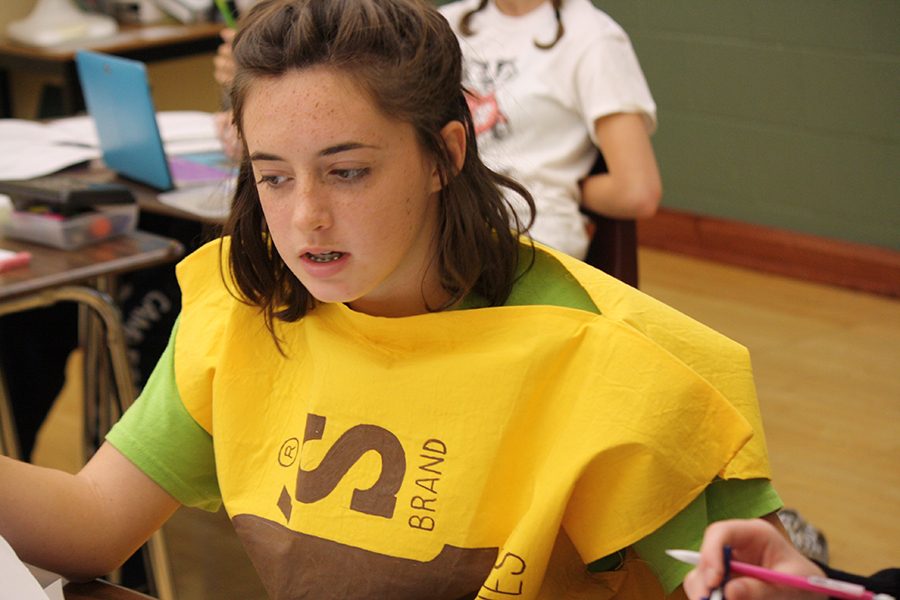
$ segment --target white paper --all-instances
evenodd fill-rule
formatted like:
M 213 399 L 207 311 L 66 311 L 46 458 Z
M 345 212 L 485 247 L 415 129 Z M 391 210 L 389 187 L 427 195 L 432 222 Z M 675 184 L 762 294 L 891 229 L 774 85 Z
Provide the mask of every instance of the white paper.
M 99 148 L 99 140 L 94 120 L 88 115 L 62 118 L 47 122 L 47 126 L 57 133 L 59 137 L 68 141 Z
M 195 111 L 164 111 L 157 113 L 157 121 L 160 131 L 160 136 L 164 143 L 187 140 L 216 140 L 218 136 L 214 120 L 214 113 Z
M 236 182 L 234 177 L 225 182 L 207 185 L 190 186 L 158 194 L 157 198 L 162 203 L 208 219 L 226 219 L 230 212 L 230 206 Z
M 73 165 L 100 157 L 101 153 L 96 144 L 93 121 L 88 117 L 76 117 L 47 123 L 17 119 L 0 119 L 0 179 L 27 179 L 47 175 Z
M 46 596 L 51 600 L 65 600 L 63 588 L 67 580 L 55 573 L 41 569 L 32 565 L 25 565 L 32 575 L 43 589 Z
M 83 162 L 102 157 L 95 125 L 91 116 L 77 116 L 45 122 L 16 119 L 0 119 L 0 179 L 27 179 L 44 176 Z M 171 155 L 192 153 L 222 151 L 222 146 L 217 134 L 213 113 L 194 111 L 164 111 L 156 115 L 166 152 Z
M 15 553 L 4 538 L 0 535 L 0 583 L 0 600 L 50 600 L 41 585 Z
M 100 157 L 101 153 L 98 149 L 86 147 L 49 144 L 27 144 L 0 139 L 0 179 L 28 179 L 47 175 L 73 165 Z
M 217 137 L 212 139 L 199 139 L 177 140 L 164 143 L 164 150 L 167 156 L 191 154 L 211 152 L 222 152 L 223 148 L 221 142 Z

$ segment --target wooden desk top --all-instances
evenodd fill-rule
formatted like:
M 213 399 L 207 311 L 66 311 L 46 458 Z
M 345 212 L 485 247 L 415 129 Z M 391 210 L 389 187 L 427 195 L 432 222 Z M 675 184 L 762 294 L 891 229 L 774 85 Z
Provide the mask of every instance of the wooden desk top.
M 30 265 L 0 273 L 0 301 L 52 287 L 78 283 L 98 277 L 109 276 L 175 260 L 183 255 L 184 247 L 177 241 L 141 231 L 136 231 L 130 234 L 120 236 L 76 250 L 62 250 L 0 237 L 0 247 L 11 250 L 31 252 L 32 256 Z
M 226 26 L 220 23 L 197 23 L 195 24 L 121 25 L 118 32 L 108 37 L 93 40 L 73 42 L 50 47 L 36 47 L 19 44 L 4 37 L 0 38 L 0 55 L 25 59 L 62 62 L 70 62 L 74 60 L 75 52 L 80 49 L 86 49 L 119 55 L 127 55 L 134 52 L 145 52 L 155 47 L 169 47 L 176 44 L 201 42 L 218 39 L 219 32 Z
M 125 588 L 105 582 L 105 581 L 99 580 L 85 583 L 68 583 L 64 588 L 64 595 L 66 600 L 146 600 L 151 599 L 151 597 L 136 591 Z

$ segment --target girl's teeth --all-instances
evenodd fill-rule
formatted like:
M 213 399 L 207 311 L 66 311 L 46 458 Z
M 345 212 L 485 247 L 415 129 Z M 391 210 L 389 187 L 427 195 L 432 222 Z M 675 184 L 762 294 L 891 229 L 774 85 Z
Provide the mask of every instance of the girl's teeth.
M 324 263 L 333 261 L 339 259 L 343 254 L 340 252 L 324 252 L 326 253 L 317 254 L 307 253 L 308 257 L 315 262 Z

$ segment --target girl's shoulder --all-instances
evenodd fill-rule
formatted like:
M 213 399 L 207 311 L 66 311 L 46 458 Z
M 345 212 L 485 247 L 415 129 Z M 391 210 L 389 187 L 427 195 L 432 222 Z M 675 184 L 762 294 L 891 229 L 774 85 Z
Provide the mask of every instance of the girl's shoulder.
M 189 254 L 178 263 L 176 269 L 179 274 L 186 271 L 190 271 L 194 277 L 200 274 L 212 263 L 218 263 L 220 256 L 227 256 L 227 252 L 230 247 L 230 238 L 226 237 L 222 237 L 208 242 L 203 245 Z
M 184 307 L 202 305 L 208 309 L 215 308 L 224 310 L 236 303 L 239 296 L 228 267 L 228 256 L 230 245 L 230 238 L 224 237 L 205 244 L 184 258 L 176 267 L 176 273 L 182 296 L 182 303 Z
M 520 247 L 520 263 L 524 268 L 516 280 L 505 305 L 512 306 L 545 305 L 577 309 L 598 314 L 599 310 L 582 284 L 558 258 L 555 252 L 538 244 L 535 245 L 533 255 L 529 245 L 523 243 Z
M 561 17 L 566 29 L 564 37 L 569 36 L 573 38 L 590 39 L 612 39 L 629 38 L 623 28 L 609 15 L 597 7 L 589 0 L 563 0 L 561 11 Z

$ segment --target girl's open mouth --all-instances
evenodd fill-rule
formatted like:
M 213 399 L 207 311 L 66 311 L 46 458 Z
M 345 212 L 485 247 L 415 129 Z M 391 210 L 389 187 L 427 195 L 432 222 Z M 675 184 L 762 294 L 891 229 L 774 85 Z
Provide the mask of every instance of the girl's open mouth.
M 344 254 L 341 252 L 333 252 L 327 252 L 315 254 L 311 253 L 306 253 L 306 257 L 310 259 L 311 261 L 319 263 L 325 263 L 332 262 L 341 258 Z

